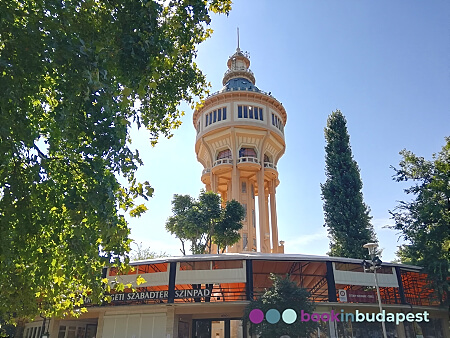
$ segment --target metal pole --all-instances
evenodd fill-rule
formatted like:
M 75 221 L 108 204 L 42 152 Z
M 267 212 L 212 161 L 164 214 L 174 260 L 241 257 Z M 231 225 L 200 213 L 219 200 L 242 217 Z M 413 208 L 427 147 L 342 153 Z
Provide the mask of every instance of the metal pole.
M 378 279 L 376 269 L 375 263 L 373 261 L 372 263 L 374 270 L 374 274 L 376 290 L 377 292 L 378 302 L 380 313 L 382 313 L 383 309 L 382 310 L 382 305 L 379 287 L 378 283 Z M 387 334 L 385 325 L 385 321 L 384 320 L 381 322 L 382 326 L 383 334 L 384 338 L 387 338 Z

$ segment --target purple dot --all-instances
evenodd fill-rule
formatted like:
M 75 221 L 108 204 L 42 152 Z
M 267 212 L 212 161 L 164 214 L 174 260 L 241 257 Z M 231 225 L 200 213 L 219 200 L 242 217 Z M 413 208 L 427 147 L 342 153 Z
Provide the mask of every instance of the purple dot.
M 264 313 L 259 309 L 254 309 L 250 312 L 249 317 L 250 321 L 255 324 L 258 324 L 262 322 L 264 318 Z

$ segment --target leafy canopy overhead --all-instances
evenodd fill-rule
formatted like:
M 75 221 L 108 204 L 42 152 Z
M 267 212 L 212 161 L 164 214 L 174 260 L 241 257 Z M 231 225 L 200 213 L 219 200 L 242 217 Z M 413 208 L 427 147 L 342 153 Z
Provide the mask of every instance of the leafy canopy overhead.
M 189 195 L 174 195 L 172 203 L 172 208 L 173 216 L 169 217 L 166 223 L 166 228 L 170 233 L 175 235 L 182 242 L 182 254 L 186 255 L 185 242 L 190 242 L 190 249 L 193 254 L 211 253 L 213 244 L 217 245 L 217 252 L 224 251 L 226 247 L 234 244 L 239 241 L 240 237 L 239 230 L 242 229 L 242 221 L 244 218 L 245 210 L 241 204 L 235 200 L 229 201 L 223 207 L 220 195 L 210 191 L 208 192 L 202 191 L 197 201 Z
M 325 171 L 327 179 L 325 183 L 321 185 L 325 222 L 330 240 L 330 255 L 341 257 L 361 258 L 368 257 L 368 251 L 362 246 L 369 242 L 376 242 L 376 237 L 370 222 L 369 209 L 363 201 L 362 188 L 362 182 L 358 166 L 353 157 L 350 145 L 350 139 L 347 129 L 345 117 L 338 109 L 328 117 L 325 133 L 326 144 L 325 148 L 326 154 L 326 164 Z
M 210 11 L 226 13 L 230 10 L 231 0 L 174 0 L 163 6 L 161 1 L 135 0 L 106 1 L 11 0 L 0 2 L 0 127 L 0 240 L 0 318 L 31 317 L 37 314 L 63 316 L 82 306 L 86 294 L 97 304 L 104 299 L 101 272 L 103 266 L 118 262 L 129 250 L 129 229 L 123 215 L 126 211 L 136 217 L 146 210 L 145 205 L 136 205 L 135 200 L 139 197 L 146 199 L 152 195 L 153 190 L 148 182 L 140 183 L 135 180 L 135 171 L 142 163 L 137 152 L 130 149 L 130 127 L 132 122 L 149 131 L 150 139 L 154 145 L 159 135 L 171 136 L 171 130 L 180 124 L 177 107 L 181 100 L 192 103 L 195 96 L 202 96 L 206 86 L 205 78 L 194 62 L 197 45 L 209 36 Z M 126 178 L 127 186 L 121 186 L 116 178 L 120 175 Z
M 429 161 L 406 150 L 400 152 L 403 158 L 398 169 L 394 168 L 395 172 L 394 178 L 397 182 L 406 181 L 414 181 L 414 185 L 404 190 L 406 194 L 414 196 L 411 201 L 401 201 L 395 210 L 390 212 L 396 224 L 392 228 L 400 231 L 402 237 L 409 243 L 400 247 L 398 254 L 403 262 L 423 266 L 431 281 L 430 287 L 434 288 L 439 301 L 450 298 L 448 292 L 449 288 L 450 250 L 450 137 L 446 137 L 446 144 L 438 154 L 433 155 L 433 160 Z

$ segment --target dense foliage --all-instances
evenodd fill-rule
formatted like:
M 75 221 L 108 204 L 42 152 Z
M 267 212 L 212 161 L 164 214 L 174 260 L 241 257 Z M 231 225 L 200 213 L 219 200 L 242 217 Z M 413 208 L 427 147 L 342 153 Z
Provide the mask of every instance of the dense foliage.
M 408 244 L 402 246 L 398 253 L 402 262 L 423 266 L 430 279 L 430 287 L 436 290 L 436 296 L 439 301 L 449 300 L 450 256 L 450 136 L 446 140 L 446 144 L 438 154 L 433 155 L 433 160 L 429 161 L 415 155 L 411 151 L 404 150 L 400 153 L 403 157 L 399 169 L 395 169 L 396 173 L 394 177 L 395 181 L 411 181 L 416 182 L 412 187 L 405 189 L 405 193 L 414 197 L 410 202 L 401 201 L 395 210 L 390 212 L 396 224 L 392 228 L 400 231 L 402 236 Z
M 231 0 L 174 0 L 167 2 L 144 0 L 67 1 L 53 0 L 8 0 L 0 2 L 0 237 L 0 319 L 32 317 L 40 313 L 47 316 L 84 312 L 83 301 L 86 295 L 96 303 L 105 299 L 101 272 L 102 266 L 123 262 L 129 249 L 129 229 L 123 215 L 126 211 L 136 217 L 146 210 L 145 205 L 136 205 L 135 198 L 149 198 L 153 191 L 148 182 L 138 183 L 134 175 L 141 162 L 138 152 L 131 149 L 129 134 L 131 123 L 148 130 L 153 144 L 160 134 L 168 136 L 179 123 L 178 103 L 182 100 L 193 103 L 193 96 L 204 94 L 206 84 L 204 76 L 193 61 L 196 55 L 196 46 L 209 36 L 209 11 L 229 12 Z M 126 186 L 120 186 L 118 176 L 125 177 Z
M 242 220 L 244 219 L 245 211 L 244 207 L 238 202 L 234 200 L 226 202 L 225 207 L 222 203 L 220 195 L 210 191 L 208 192 L 202 191 L 197 201 L 189 195 L 175 195 L 172 204 L 172 209 L 173 215 L 169 217 L 166 223 L 166 228 L 170 233 L 175 235 L 182 242 L 182 254 L 186 254 L 185 242 L 190 242 L 190 251 L 194 254 L 212 253 L 213 244 L 216 245 L 218 253 L 223 252 L 227 247 L 232 245 L 239 241 L 240 237 L 239 231 L 242 227 Z
M 310 294 L 306 289 L 298 287 L 295 282 L 290 281 L 289 276 L 282 278 L 279 276 L 271 274 L 270 278 L 273 284 L 267 291 L 256 300 L 249 303 L 245 310 L 245 318 L 249 318 L 251 310 L 260 309 L 265 315 L 269 309 L 275 309 L 281 314 L 287 309 L 292 309 L 296 312 L 297 318 L 293 323 L 287 324 L 281 319 L 276 323 L 272 324 L 265 319 L 259 324 L 252 323 L 250 327 L 250 333 L 258 335 L 262 338 L 270 338 L 279 337 L 286 335 L 293 338 L 302 337 L 307 337 L 316 330 L 318 323 L 313 321 L 301 321 L 301 311 L 310 315 L 314 312 L 314 304 L 310 299 Z
M 326 145 L 326 165 L 325 170 L 327 179 L 325 183 L 321 185 L 325 222 L 330 240 L 330 255 L 341 257 L 361 258 L 368 257 L 368 251 L 362 246 L 369 242 L 375 242 L 376 238 L 370 220 L 369 209 L 363 201 L 362 188 L 362 183 L 358 166 L 352 155 L 345 117 L 338 109 L 328 117 L 325 133 Z

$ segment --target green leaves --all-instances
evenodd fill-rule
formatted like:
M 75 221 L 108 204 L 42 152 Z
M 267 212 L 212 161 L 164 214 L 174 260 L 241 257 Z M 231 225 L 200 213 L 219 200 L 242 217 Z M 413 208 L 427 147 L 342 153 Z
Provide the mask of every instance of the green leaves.
M 316 331 L 317 323 L 312 321 L 302 322 L 300 319 L 300 314 L 302 310 L 306 313 L 311 314 L 314 310 L 314 304 L 310 299 L 310 294 L 306 289 L 298 287 L 296 283 L 290 280 L 288 275 L 283 278 L 271 273 L 270 278 L 273 284 L 269 289 L 256 300 L 254 300 L 246 307 L 244 317 L 248 319 L 250 312 L 254 309 L 258 309 L 265 313 L 272 308 L 278 310 L 280 314 L 287 309 L 292 309 L 296 311 L 298 318 L 293 324 L 287 324 L 282 320 L 274 324 L 269 323 L 265 320 L 258 324 L 250 324 L 250 333 L 266 338 L 273 337 L 279 337 L 285 335 L 293 337 L 308 337 L 312 333 Z
M 123 213 L 139 216 L 147 209 L 138 199 L 147 200 L 154 192 L 149 182 L 136 182 L 134 173 L 142 163 L 138 153 L 131 150 L 129 129 L 132 122 L 147 129 L 152 143 L 156 143 L 160 135 L 168 136 L 180 124 L 178 106 L 181 100 L 192 103 L 196 95 L 202 96 L 206 87 L 205 77 L 194 63 L 196 47 L 209 33 L 205 25 L 211 3 L 220 11 L 227 10 L 219 7 L 229 1 L 172 1 L 168 8 L 155 1 L 126 0 L 118 2 L 88 1 L 67 2 L 45 0 L 41 1 L 0 1 L 0 155 L 0 238 L 4 244 L 0 246 L 0 318 L 9 318 L 14 312 L 17 317 L 33 317 L 40 313 L 49 316 L 75 314 L 73 308 L 81 306 L 86 295 L 96 304 L 105 299 L 100 270 L 105 266 L 119 263 L 129 250 L 129 229 Z M 118 180 L 119 175 L 125 177 L 127 183 L 122 186 Z
M 405 193 L 413 195 L 414 199 L 408 202 L 401 201 L 395 210 L 390 212 L 396 224 L 390 228 L 400 231 L 403 237 L 408 243 L 400 248 L 398 254 L 402 261 L 423 266 L 430 279 L 430 287 L 434 289 L 438 298 L 442 302 L 444 298 L 448 301 L 450 257 L 449 245 L 450 241 L 450 137 L 448 137 L 442 151 L 433 155 L 433 160 L 429 161 L 415 155 L 411 151 L 404 150 L 399 153 L 403 156 L 399 169 L 395 169 L 394 181 L 412 181 L 416 183 L 409 188 L 405 189 Z
M 172 206 L 173 216 L 169 217 L 166 223 L 166 229 L 172 234 L 179 238 L 182 244 L 182 253 L 186 255 L 184 244 L 186 241 L 190 242 L 190 249 L 193 254 L 211 253 L 212 248 L 212 244 L 216 244 L 218 253 L 225 250 L 227 246 L 234 245 L 240 238 L 239 231 L 242 227 L 245 211 L 241 204 L 234 200 L 226 203 L 224 208 L 220 196 L 210 191 L 209 192 L 201 191 L 198 201 L 187 195 L 174 195 Z
M 345 117 L 338 109 L 328 117 L 325 133 L 325 138 L 327 142 L 325 149 L 326 153 L 326 166 L 325 171 L 327 178 L 326 182 L 321 185 L 325 222 L 330 240 L 330 255 L 340 257 L 363 258 L 367 257 L 368 253 L 362 246 L 369 242 L 376 242 L 376 237 L 370 222 L 369 209 L 363 201 L 362 191 L 362 183 L 358 166 L 352 155 Z

